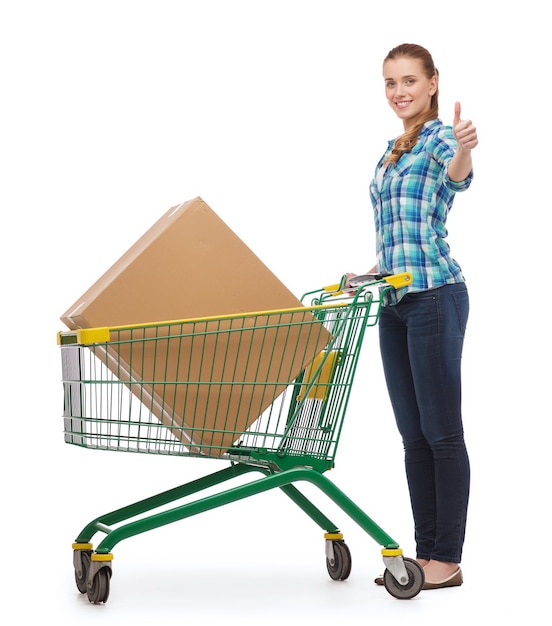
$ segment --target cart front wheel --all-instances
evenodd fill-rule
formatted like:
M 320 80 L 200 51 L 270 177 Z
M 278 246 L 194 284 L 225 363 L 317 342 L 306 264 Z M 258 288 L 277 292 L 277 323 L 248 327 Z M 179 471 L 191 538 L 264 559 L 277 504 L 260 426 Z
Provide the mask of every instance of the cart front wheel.
M 408 576 L 408 581 L 405 585 L 401 585 L 394 577 L 389 570 L 385 569 L 383 579 L 386 590 L 393 596 L 398 599 L 410 599 L 416 596 L 422 590 L 425 579 L 423 568 L 416 560 L 408 558 L 403 559 Z
M 111 569 L 107 567 L 102 567 L 93 577 L 91 585 L 87 590 L 88 599 L 91 603 L 98 604 L 107 602 L 109 596 L 110 588 Z
M 75 579 L 76 585 L 80 593 L 85 594 L 87 591 L 87 586 L 86 584 L 91 562 L 91 556 L 92 552 L 87 550 L 79 550 L 80 565 L 80 571 L 75 567 Z
M 343 540 L 332 541 L 333 552 L 334 556 L 333 562 L 327 558 L 326 561 L 327 569 L 330 576 L 333 580 L 344 580 L 348 578 L 351 572 L 352 562 L 350 550 Z

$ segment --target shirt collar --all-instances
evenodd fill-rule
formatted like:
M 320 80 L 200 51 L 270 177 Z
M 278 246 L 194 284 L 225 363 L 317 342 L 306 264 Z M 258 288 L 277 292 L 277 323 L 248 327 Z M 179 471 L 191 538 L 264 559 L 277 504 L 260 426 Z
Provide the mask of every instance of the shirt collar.
M 441 126 L 443 124 L 439 118 L 435 118 L 435 119 L 425 122 L 421 129 L 419 134 L 419 138 L 427 135 L 432 133 L 436 128 Z M 389 146 L 392 147 L 396 141 L 396 137 L 395 139 L 389 140 Z

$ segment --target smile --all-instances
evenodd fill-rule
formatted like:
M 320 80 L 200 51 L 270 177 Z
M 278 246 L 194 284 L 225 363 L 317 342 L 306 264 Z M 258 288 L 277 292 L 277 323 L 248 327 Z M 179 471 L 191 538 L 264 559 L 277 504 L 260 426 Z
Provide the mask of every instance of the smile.
M 399 102 L 396 102 L 395 104 L 397 108 L 402 109 L 407 107 L 411 102 L 412 101 L 403 101 Z

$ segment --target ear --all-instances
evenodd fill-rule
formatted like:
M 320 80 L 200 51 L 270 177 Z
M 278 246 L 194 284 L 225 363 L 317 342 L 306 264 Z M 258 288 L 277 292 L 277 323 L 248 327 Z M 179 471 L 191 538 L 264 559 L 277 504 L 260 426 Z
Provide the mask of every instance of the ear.
M 430 86 L 429 95 L 432 96 L 436 93 L 438 85 L 438 79 L 436 75 L 434 75 L 430 81 Z

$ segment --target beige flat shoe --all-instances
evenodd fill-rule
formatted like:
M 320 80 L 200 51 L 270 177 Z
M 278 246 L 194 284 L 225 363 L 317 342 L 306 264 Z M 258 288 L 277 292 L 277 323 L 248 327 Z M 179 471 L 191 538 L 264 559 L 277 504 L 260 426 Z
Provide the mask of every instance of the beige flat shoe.
M 463 577 L 462 572 L 459 567 L 452 575 L 441 581 L 434 583 L 429 582 L 425 582 L 422 588 L 423 590 L 436 589 L 451 587 L 459 586 L 463 584 Z

